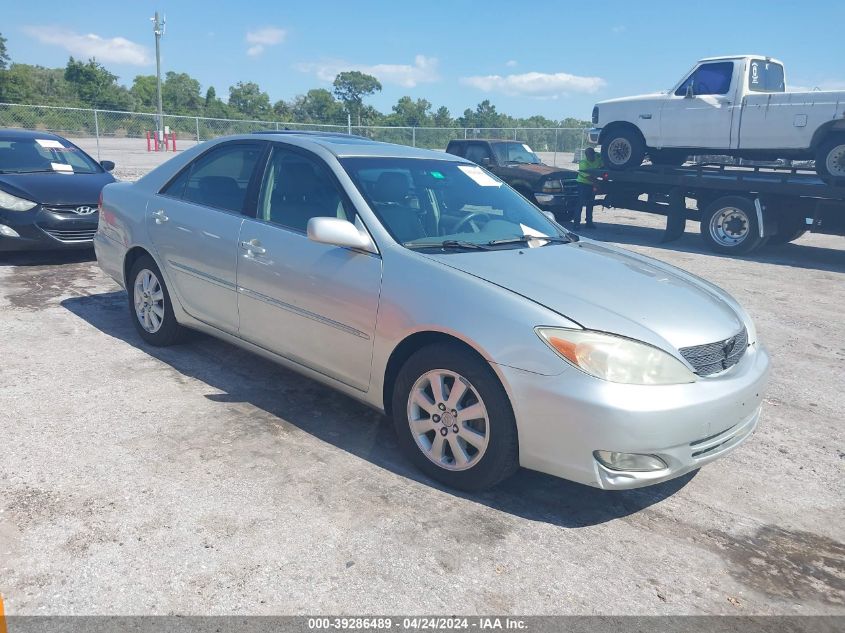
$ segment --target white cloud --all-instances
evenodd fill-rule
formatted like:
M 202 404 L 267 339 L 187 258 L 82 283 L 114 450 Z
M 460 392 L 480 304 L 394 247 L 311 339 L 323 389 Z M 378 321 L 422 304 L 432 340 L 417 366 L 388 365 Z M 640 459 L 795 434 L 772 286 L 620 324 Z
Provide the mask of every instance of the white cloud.
M 438 62 L 436 58 L 417 55 L 414 60 L 414 64 L 381 64 L 369 65 L 352 63 L 341 60 L 330 60 L 314 63 L 302 63 L 297 65 L 296 69 L 302 72 L 315 74 L 321 81 L 332 82 L 337 74 L 344 71 L 356 70 L 374 76 L 383 83 L 393 84 L 411 88 L 421 83 L 431 83 L 440 80 L 437 71 Z
M 275 27 L 265 27 L 252 31 L 246 32 L 246 42 L 251 45 L 247 50 L 247 54 L 251 56 L 259 56 L 269 46 L 273 46 L 282 43 L 285 39 L 287 34 L 286 30 Z
M 518 63 L 516 60 L 510 60 L 506 62 L 505 66 L 510 68 L 515 67 L 519 64 Z
M 543 98 L 553 98 L 573 92 L 584 93 L 594 93 L 606 85 L 605 80 L 599 77 L 591 77 L 579 76 L 561 72 L 552 74 L 536 72 L 529 72 L 524 74 L 473 76 L 461 78 L 461 83 L 477 88 L 485 92 L 498 92 L 512 96 L 521 96 Z
M 53 26 L 25 26 L 22 30 L 27 34 L 43 44 L 58 46 L 66 50 L 73 55 L 85 59 L 93 57 L 102 62 L 142 66 L 151 63 L 152 59 L 148 48 L 122 37 L 105 38 L 92 33 L 86 34 L 80 34 L 65 28 Z

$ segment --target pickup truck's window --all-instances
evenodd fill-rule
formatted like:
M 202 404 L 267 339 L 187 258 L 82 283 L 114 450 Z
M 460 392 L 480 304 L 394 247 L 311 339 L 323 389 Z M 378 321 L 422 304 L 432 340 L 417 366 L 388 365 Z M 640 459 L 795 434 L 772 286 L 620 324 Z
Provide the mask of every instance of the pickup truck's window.
M 525 164 L 541 164 L 540 160 L 527 144 L 516 142 L 509 142 L 505 143 L 497 143 L 493 144 L 493 148 L 498 160 L 502 164 L 514 163 Z
M 436 248 L 445 241 L 455 240 L 465 245 L 498 248 L 525 247 L 525 242 L 510 242 L 525 235 L 563 237 L 561 231 L 534 206 L 499 179 L 477 166 L 461 162 L 395 158 L 361 158 L 341 158 L 342 165 L 383 225 L 397 241 L 410 248 Z M 488 244 L 493 240 L 509 240 L 508 245 Z
M 480 143 L 472 143 L 467 146 L 464 157 L 473 162 L 480 164 L 482 164 L 484 158 L 490 159 L 492 158 L 487 145 Z
M 675 92 L 675 96 L 686 96 L 688 87 L 692 82 L 694 95 L 726 95 L 730 89 L 734 66 L 734 62 L 727 62 L 717 62 L 701 64 L 681 85 Z
M 243 211 L 248 185 L 262 148 L 259 144 L 225 144 L 204 154 L 193 163 L 183 194 L 183 199 L 195 203 L 239 213 Z
M 338 189 L 323 166 L 305 156 L 275 146 L 266 170 L 259 195 L 258 218 L 282 226 L 304 232 L 306 231 L 308 222 L 312 217 L 334 217 L 349 219 Z
M 750 91 L 763 92 L 785 92 L 785 87 L 784 74 L 783 67 L 779 64 L 756 59 L 751 61 L 748 82 L 748 88 Z

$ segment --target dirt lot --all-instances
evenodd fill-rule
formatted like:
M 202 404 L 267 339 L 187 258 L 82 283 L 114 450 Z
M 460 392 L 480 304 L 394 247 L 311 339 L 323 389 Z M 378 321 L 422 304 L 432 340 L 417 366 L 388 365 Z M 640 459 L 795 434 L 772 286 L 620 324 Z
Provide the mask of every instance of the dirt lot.
M 123 293 L 100 272 L 90 255 L 0 256 L 0 419 L 4 432 L 0 465 L 0 588 L 9 614 L 82 613 L 345 613 L 694 614 L 845 614 L 845 446 L 841 424 L 845 401 L 845 239 L 807 235 L 795 244 L 770 248 L 744 261 L 705 253 L 693 223 L 679 242 L 658 247 L 660 220 L 624 211 L 598 211 L 596 236 L 684 267 L 730 290 L 750 311 L 775 363 L 760 429 L 742 448 L 693 475 L 657 487 L 611 494 L 525 471 L 495 490 L 479 495 L 455 494 L 420 476 L 399 456 L 388 422 L 377 414 L 310 381 L 216 340 L 199 336 L 181 347 L 157 350 L 143 344 L 131 326 Z

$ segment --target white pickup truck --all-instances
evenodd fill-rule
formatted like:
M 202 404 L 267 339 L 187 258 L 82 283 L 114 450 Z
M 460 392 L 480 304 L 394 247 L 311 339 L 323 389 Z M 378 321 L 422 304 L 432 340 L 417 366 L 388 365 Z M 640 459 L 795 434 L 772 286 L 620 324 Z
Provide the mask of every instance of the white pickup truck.
M 601 101 L 593 108 L 592 121 L 595 126 L 590 132 L 590 142 L 601 144 L 603 162 L 608 168 L 623 169 L 639 166 L 647 154 L 653 164 L 680 165 L 692 154 L 718 154 L 758 160 L 791 159 L 815 159 L 817 172 L 822 176 L 845 177 L 845 91 L 787 92 L 783 64 L 777 60 L 763 56 L 748 55 L 710 58 L 700 60 L 671 91 Z

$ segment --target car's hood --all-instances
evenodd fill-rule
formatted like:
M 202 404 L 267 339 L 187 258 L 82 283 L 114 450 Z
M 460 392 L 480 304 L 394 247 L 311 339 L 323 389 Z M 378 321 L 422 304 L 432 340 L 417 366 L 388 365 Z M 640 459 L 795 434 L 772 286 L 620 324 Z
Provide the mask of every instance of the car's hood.
M 0 188 L 13 195 L 25 198 L 42 204 L 53 205 L 95 204 L 103 187 L 115 180 L 109 173 L 79 174 L 53 173 L 13 174 L 0 174 Z
M 576 243 L 486 252 L 477 251 L 429 255 L 434 259 L 519 294 L 589 329 L 609 332 L 648 342 L 666 349 L 710 343 L 731 337 L 742 328 L 742 321 L 730 304 L 733 300 L 704 281 L 677 268 L 618 248 L 587 240 Z
M 544 164 L 510 164 L 506 166 L 510 169 L 531 173 L 540 176 L 546 176 L 552 174 L 557 174 L 561 179 L 569 178 L 573 178 L 577 176 L 577 172 L 572 170 L 562 169 L 558 167 L 554 167 Z
M 637 101 L 654 100 L 666 98 L 667 94 L 666 92 L 654 92 L 656 93 L 651 93 L 631 96 L 615 98 L 602 101 L 597 103 L 598 106 L 609 104 L 630 102 Z

